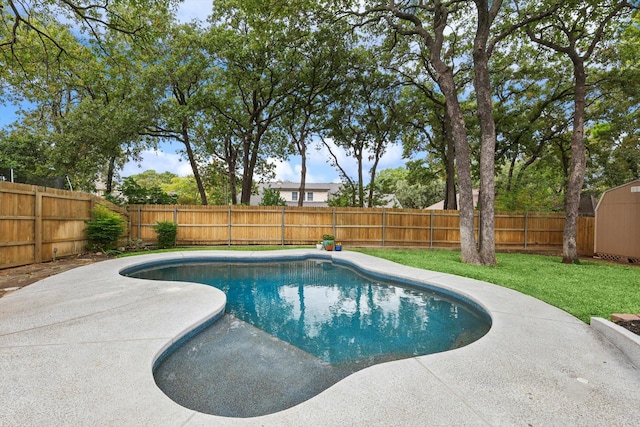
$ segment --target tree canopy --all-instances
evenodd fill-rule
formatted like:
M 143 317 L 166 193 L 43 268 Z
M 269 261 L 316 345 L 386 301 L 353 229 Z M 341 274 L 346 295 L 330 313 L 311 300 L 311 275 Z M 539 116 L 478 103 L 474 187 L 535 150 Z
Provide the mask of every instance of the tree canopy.
M 232 0 L 214 1 L 206 22 L 179 22 L 176 17 L 177 0 L 96 2 L 82 0 L 31 2 L 0 0 L 0 102 L 22 106 L 17 121 L 0 131 L 0 171 L 10 168 L 25 179 L 65 175 L 76 188 L 90 190 L 103 181 L 108 192 L 136 187 L 120 178 L 121 166 L 164 140 L 176 140 L 192 171 L 192 177 L 173 177 L 167 182 L 145 182 L 141 175 L 134 180 L 143 189 L 157 188 L 185 203 L 248 203 L 256 182 L 272 179 L 275 160 L 301 159 L 300 192 L 304 192 L 308 151 L 322 145 L 331 148 L 327 162 L 339 170 L 345 189 L 335 204 L 374 207 L 391 189 L 406 207 L 419 208 L 444 198 L 447 208 L 460 208 L 463 261 L 494 264 L 493 210 L 564 210 L 567 214 L 565 259 L 575 260 L 575 224 L 580 194 L 593 195 L 640 176 L 640 83 L 640 20 L 636 2 L 616 0 L 432 1 L 378 0 L 374 1 Z M 408 164 L 403 171 L 381 172 L 380 159 L 392 145 L 401 145 Z M 480 188 L 481 233 L 476 237 L 472 191 Z M 351 174 L 336 150 L 337 146 L 357 165 Z

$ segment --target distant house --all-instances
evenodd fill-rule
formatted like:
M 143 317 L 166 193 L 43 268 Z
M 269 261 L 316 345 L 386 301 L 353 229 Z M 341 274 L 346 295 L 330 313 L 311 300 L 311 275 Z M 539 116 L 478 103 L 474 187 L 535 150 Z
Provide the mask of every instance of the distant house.
M 425 208 L 425 209 L 430 210 L 444 210 L 444 200 L 442 200 L 432 205 Z M 477 189 L 473 189 L 472 192 L 474 210 L 478 205 L 479 197 L 479 190 Z M 459 194 L 456 194 L 457 207 L 458 206 L 459 208 L 460 203 L 459 198 Z
M 330 197 L 340 191 L 343 184 L 339 183 L 309 183 L 305 184 L 305 193 L 301 195 L 299 189 L 300 183 L 277 181 L 279 182 L 262 183 L 257 185 L 258 189 L 258 194 L 251 196 L 250 205 L 260 205 L 263 195 L 264 189 L 276 189 L 280 191 L 280 195 L 286 202 L 287 206 L 298 206 L 298 202 L 302 198 L 304 207 L 328 207 L 328 202 Z M 384 199 L 386 203 L 383 207 L 392 208 L 401 206 L 395 195 L 385 195 Z
M 339 191 L 342 186 L 340 183 L 309 183 L 305 184 L 305 190 L 304 194 L 300 194 L 299 188 L 301 183 L 285 182 L 277 181 L 279 182 L 262 183 L 257 185 L 259 194 L 251 196 L 250 205 L 260 205 L 262 198 L 264 189 L 276 189 L 280 191 L 280 195 L 286 202 L 288 206 L 298 206 L 299 200 L 303 199 L 303 206 L 327 207 L 329 198 L 333 194 Z

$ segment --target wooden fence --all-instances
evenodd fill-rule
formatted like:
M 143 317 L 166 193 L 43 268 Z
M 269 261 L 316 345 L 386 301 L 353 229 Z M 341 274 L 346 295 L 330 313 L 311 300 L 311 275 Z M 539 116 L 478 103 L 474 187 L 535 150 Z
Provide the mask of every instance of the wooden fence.
M 241 245 L 264 244 L 287 245 L 306 245 L 316 243 L 326 233 L 335 235 L 336 240 L 347 246 L 417 247 L 424 248 L 459 248 L 459 220 L 458 211 L 434 211 L 398 209 L 229 206 L 140 205 L 130 205 L 129 210 L 131 239 L 150 244 L 156 243 L 157 237 L 152 227 L 159 221 L 169 221 L 178 224 L 177 245 Z M 497 213 L 495 220 L 495 236 L 497 249 L 501 250 L 554 252 L 561 253 L 564 222 L 564 213 Z M 578 253 L 585 256 L 593 256 L 594 218 L 580 217 L 578 227 Z
M 90 194 L 19 184 L 0 182 L 0 269 L 40 262 L 84 252 L 87 244 L 85 229 L 93 207 L 98 203 L 122 214 L 129 223 L 128 235 L 122 236 L 122 246 L 129 240 L 135 243 L 155 244 L 158 239 L 152 227 L 159 221 L 170 221 L 178 224 L 177 245 L 251 245 L 255 244 L 296 245 L 311 245 L 320 240 L 323 234 L 332 234 L 345 246 L 440 248 L 459 248 L 459 219 L 457 211 L 434 211 L 399 209 L 221 206 L 155 205 L 133 205 L 128 207 L 128 212 Z M 498 250 L 561 252 L 564 217 L 561 213 L 548 214 L 540 213 L 507 214 L 498 213 L 495 220 L 496 246 Z M 580 218 L 578 230 L 578 252 L 585 256 L 593 255 L 594 218 Z
M 126 216 L 126 211 L 113 205 L 94 195 L 29 185 L 0 182 L 0 269 L 52 260 L 56 258 L 83 253 L 87 244 L 85 231 L 86 225 L 85 221 L 91 218 L 91 210 L 98 202 Z

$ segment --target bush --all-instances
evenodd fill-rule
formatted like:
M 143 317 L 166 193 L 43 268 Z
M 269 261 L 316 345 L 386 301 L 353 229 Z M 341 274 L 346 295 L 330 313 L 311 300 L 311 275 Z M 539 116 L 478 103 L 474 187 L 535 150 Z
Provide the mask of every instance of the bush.
M 154 231 L 158 234 L 158 247 L 162 249 L 167 248 L 174 247 L 176 243 L 177 228 L 177 224 L 169 221 L 164 221 L 162 222 L 157 222 L 153 227 Z
M 259 206 L 286 206 L 286 201 L 281 195 L 279 189 L 265 188 L 263 191 L 263 195 L 262 200 Z
M 92 251 L 99 250 L 107 252 L 116 248 L 119 237 L 124 233 L 126 221 L 118 214 L 101 205 L 97 205 L 92 211 L 92 219 L 86 222 L 88 227 L 85 229 L 89 242 L 88 249 Z

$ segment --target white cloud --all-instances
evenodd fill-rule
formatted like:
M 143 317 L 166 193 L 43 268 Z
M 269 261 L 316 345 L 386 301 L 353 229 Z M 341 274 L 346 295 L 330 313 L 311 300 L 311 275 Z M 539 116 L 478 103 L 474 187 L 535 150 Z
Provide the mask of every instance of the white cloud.
M 131 161 L 125 164 L 120 174 L 123 177 L 141 173 L 147 170 L 154 170 L 159 173 L 168 171 L 180 176 L 185 176 L 193 174 L 191 167 L 187 161 L 182 160 L 181 156 L 175 153 L 168 153 L 160 151 L 146 150 L 141 155 L 141 161 Z
M 269 163 L 274 165 L 275 179 L 277 181 L 290 181 L 294 182 L 299 180 L 300 172 L 300 168 L 289 162 L 284 161 L 279 159 L 272 158 L 268 160 Z
M 388 146 L 386 151 L 379 163 L 378 167 L 378 171 L 389 168 L 396 168 L 400 166 L 404 166 L 405 160 L 403 157 L 403 149 L 402 145 L 398 144 L 394 144 L 389 146 Z

